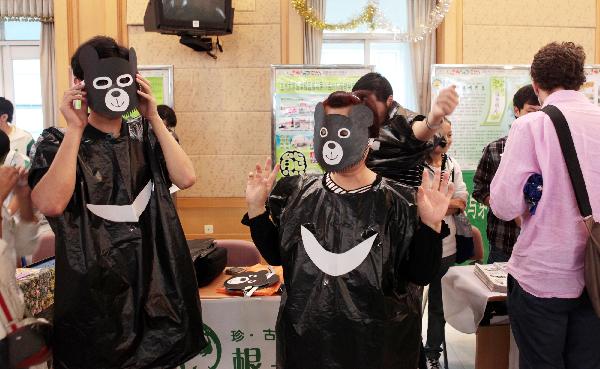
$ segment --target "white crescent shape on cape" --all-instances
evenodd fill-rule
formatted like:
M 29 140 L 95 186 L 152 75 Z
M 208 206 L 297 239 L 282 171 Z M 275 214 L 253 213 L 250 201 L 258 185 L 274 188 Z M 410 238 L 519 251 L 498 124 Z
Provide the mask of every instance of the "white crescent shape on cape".
M 302 225 L 301 227 L 301 234 L 304 247 L 311 261 L 323 272 L 332 276 L 339 276 L 350 272 L 358 267 L 365 260 L 369 253 L 377 236 L 377 233 L 346 252 L 338 254 L 330 252 L 324 249 L 312 233 Z
M 149 202 L 153 188 L 153 184 L 150 180 L 147 185 L 142 190 L 131 205 L 99 205 L 87 204 L 87 208 L 94 214 L 104 219 L 115 222 L 138 222 L 140 216 L 146 208 Z

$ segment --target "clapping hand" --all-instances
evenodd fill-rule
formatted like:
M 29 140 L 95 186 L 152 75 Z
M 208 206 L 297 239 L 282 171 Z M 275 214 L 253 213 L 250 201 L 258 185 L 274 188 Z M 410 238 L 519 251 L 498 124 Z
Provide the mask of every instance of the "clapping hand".
M 265 204 L 275 182 L 276 176 L 279 170 L 279 163 L 272 170 L 272 160 L 268 157 L 263 168 L 260 164 L 256 164 L 255 171 L 249 173 L 247 182 L 246 193 L 246 200 L 248 207 L 248 214 L 251 219 L 265 212 Z

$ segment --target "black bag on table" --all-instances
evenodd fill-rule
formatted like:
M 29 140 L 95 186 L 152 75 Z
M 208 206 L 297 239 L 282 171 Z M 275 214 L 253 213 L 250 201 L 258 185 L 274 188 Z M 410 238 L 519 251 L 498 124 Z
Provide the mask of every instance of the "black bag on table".
M 199 239 L 195 240 L 187 240 L 195 269 L 198 287 L 203 287 L 209 284 L 223 272 L 227 264 L 227 249 L 216 246 L 216 243 L 214 239 Z

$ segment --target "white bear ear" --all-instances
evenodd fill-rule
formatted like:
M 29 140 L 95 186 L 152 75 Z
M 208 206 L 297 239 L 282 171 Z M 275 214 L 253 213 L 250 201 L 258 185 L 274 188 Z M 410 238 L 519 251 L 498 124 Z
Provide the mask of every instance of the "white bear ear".
M 353 121 L 359 126 L 364 126 L 369 127 L 373 125 L 374 116 L 373 112 L 370 108 L 363 104 L 353 106 L 350 113 L 349 118 Z

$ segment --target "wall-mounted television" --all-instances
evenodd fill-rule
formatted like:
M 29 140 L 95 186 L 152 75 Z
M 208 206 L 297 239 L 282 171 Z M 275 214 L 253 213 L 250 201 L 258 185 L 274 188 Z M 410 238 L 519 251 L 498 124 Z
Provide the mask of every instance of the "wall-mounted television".
M 195 36 L 217 36 L 231 34 L 233 30 L 234 9 L 232 7 L 232 0 L 150 0 L 147 6 L 144 18 L 144 27 L 146 31 L 160 32 L 166 34 L 188 35 Z

